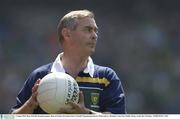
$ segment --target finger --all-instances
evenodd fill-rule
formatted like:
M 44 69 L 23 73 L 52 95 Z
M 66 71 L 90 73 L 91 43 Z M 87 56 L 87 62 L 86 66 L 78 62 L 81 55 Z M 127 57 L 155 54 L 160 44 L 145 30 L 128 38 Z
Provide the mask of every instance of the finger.
M 73 108 L 78 109 L 79 107 L 79 105 L 73 102 L 68 102 L 68 106 L 69 105 Z
M 69 104 L 68 106 L 63 107 L 59 109 L 58 113 L 65 114 L 70 114 L 71 113 L 70 110 L 72 110 L 72 106 L 71 108 Z
M 38 79 L 35 83 L 32 89 L 32 93 L 36 92 L 40 82 L 40 79 Z
M 63 108 L 61 108 L 59 111 L 59 113 L 64 114 L 74 114 L 78 113 L 75 109 L 71 108 L 73 109 Z
M 41 79 L 39 79 L 35 82 L 38 84 L 40 83 Z
M 37 91 L 39 84 L 35 84 L 37 85 L 34 85 L 32 89 L 32 93 L 35 93 Z
M 72 109 L 71 110 L 67 110 L 66 113 L 67 114 L 78 114 L 78 112 L 76 110 Z
M 33 94 L 32 92 L 32 97 L 36 102 L 37 100 L 37 98 L 36 98 L 38 94 L 38 92 L 34 92 Z
M 37 80 L 36 80 L 35 84 L 33 85 L 35 85 L 39 84 L 41 80 L 39 79 Z
M 82 91 L 80 91 L 79 96 L 79 104 L 84 105 L 84 96 Z
M 32 92 L 32 97 L 36 97 L 38 92 L 34 92 L 33 94 Z
M 32 98 L 36 103 L 37 101 L 37 92 L 33 92 L 35 93 L 32 93 Z

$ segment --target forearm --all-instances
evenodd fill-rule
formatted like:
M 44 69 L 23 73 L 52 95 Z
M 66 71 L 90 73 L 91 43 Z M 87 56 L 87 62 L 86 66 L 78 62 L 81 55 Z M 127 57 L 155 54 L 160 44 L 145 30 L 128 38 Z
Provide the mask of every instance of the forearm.
M 91 110 L 90 109 L 88 114 L 113 114 L 110 112 L 98 112 Z
M 28 100 L 25 104 L 24 102 L 24 105 L 19 108 L 14 110 L 12 113 L 13 114 L 32 114 L 35 108 L 35 105 L 31 104 Z

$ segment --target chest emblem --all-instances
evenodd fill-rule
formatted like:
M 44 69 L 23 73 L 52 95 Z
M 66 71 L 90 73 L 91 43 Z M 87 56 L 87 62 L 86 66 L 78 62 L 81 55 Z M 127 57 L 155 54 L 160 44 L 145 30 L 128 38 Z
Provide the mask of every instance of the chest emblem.
M 99 93 L 91 93 L 91 101 L 93 105 L 97 105 L 99 102 Z

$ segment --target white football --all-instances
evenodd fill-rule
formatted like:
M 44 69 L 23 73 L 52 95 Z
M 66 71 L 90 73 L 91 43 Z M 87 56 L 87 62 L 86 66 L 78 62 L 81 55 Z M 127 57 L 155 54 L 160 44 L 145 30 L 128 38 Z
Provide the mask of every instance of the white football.
M 38 102 L 40 107 L 46 112 L 52 114 L 58 113 L 58 111 L 62 108 L 67 107 L 67 103 L 71 101 L 72 102 L 78 103 L 79 99 L 79 87 L 77 83 L 74 78 L 69 75 L 65 73 L 58 72 L 56 73 L 51 73 L 42 78 L 39 85 L 37 92 L 38 92 L 37 99 Z

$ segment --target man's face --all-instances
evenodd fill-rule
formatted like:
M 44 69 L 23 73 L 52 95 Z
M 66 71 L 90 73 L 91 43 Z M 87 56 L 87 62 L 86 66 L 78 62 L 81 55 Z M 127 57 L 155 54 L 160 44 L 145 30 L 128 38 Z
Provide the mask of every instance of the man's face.
M 97 26 L 95 20 L 92 18 L 86 17 L 78 20 L 78 24 L 75 30 L 71 30 L 71 38 L 70 43 L 71 41 L 71 47 L 79 53 L 84 53 L 88 55 L 91 55 L 95 50 L 97 38 Z

